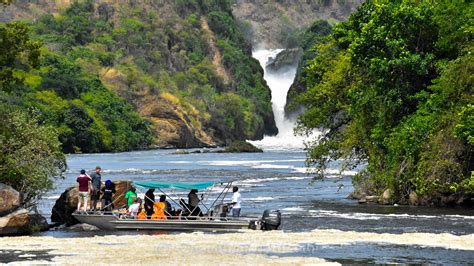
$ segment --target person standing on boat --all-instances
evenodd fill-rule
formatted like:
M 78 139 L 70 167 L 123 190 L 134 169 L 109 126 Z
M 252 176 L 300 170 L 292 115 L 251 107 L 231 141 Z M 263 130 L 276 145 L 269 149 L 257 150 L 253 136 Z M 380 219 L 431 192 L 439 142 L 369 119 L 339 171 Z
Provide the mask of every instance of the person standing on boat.
M 92 182 L 91 193 L 91 204 L 90 209 L 91 211 L 95 211 L 97 207 L 97 204 L 100 198 L 101 184 L 101 168 L 100 166 L 96 166 L 95 171 L 96 172 L 91 175 Z
M 82 204 L 84 207 L 84 211 L 87 211 L 87 206 L 89 194 L 89 185 L 91 181 L 92 180 L 90 176 L 86 174 L 86 172 L 83 168 L 80 172 L 80 176 L 75 180 L 78 182 L 79 186 L 78 200 L 77 211 L 78 212 L 80 211 Z
M 233 187 L 232 206 L 232 216 L 234 217 L 238 217 L 240 216 L 241 208 L 241 195 L 238 191 L 238 187 L 236 186 Z
M 115 185 L 110 181 L 112 180 L 106 180 L 105 182 L 105 186 L 103 187 L 101 191 L 102 191 L 103 195 L 101 203 L 101 209 L 103 210 L 112 211 L 113 207 L 113 203 L 112 199 L 113 199 L 115 192 L 116 194 Z
M 145 199 L 144 197 L 145 202 L 144 206 L 146 214 L 149 220 L 152 215 L 153 215 L 154 211 L 154 207 L 155 195 L 154 196 L 155 189 L 149 189 L 145 194 Z

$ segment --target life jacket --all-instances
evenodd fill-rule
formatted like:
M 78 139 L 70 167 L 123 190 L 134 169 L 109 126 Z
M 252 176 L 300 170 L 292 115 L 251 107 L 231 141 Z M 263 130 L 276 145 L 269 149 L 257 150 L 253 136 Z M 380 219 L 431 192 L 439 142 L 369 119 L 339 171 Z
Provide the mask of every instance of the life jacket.
M 165 207 L 165 203 L 161 202 L 155 202 L 154 205 L 154 212 L 152 216 L 151 215 L 151 220 L 167 220 L 167 218 L 164 211 Z
M 146 220 L 147 218 L 147 217 L 146 213 L 142 210 L 137 216 L 137 219 L 140 220 Z

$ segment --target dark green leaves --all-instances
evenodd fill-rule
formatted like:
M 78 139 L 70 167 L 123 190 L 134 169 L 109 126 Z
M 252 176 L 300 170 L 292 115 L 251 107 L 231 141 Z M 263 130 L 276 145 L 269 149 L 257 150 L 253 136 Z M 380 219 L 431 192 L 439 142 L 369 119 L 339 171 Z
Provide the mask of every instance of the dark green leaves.
M 321 174 L 330 159 L 367 159 L 367 170 L 355 179 L 356 185 L 370 193 L 379 193 L 388 188 L 397 193 L 399 199 L 407 198 L 410 191 L 434 201 L 438 193 L 464 193 L 470 196 L 473 192 L 468 181 L 474 168 L 471 162 L 473 154 L 472 140 L 473 136 L 473 100 L 472 33 L 468 30 L 472 5 L 461 1 L 433 5 L 430 1 L 413 2 L 367 1 L 346 21 L 336 26 L 330 39 L 312 48 L 317 55 L 306 68 L 308 89 L 299 99 L 307 108 L 306 113 L 301 116 L 299 126 L 303 132 L 316 128 L 325 129 L 316 142 L 308 148 L 309 164 L 315 166 Z

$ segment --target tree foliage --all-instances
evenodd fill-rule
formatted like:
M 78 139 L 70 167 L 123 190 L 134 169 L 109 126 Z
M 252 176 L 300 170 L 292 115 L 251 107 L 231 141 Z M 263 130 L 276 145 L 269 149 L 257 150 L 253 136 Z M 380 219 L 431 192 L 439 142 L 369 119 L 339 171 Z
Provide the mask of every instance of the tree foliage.
M 27 68 L 31 66 L 36 67 L 39 63 L 39 57 L 40 53 L 39 49 L 42 43 L 36 41 L 32 41 L 28 36 L 28 27 L 24 24 L 16 22 L 1 26 L 0 24 L 0 87 L 1 91 L 9 93 L 21 84 L 23 80 L 19 76 L 15 75 L 15 70 L 18 68 Z
M 25 109 L 33 107 L 38 110 L 37 119 L 56 129 L 64 151 L 69 153 L 82 152 L 123 151 L 142 148 L 146 148 L 152 141 L 152 135 L 147 122 L 140 118 L 131 105 L 105 88 L 105 87 L 95 74 L 87 73 L 74 57 L 85 58 L 90 55 L 103 60 L 102 53 L 78 54 L 82 51 L 73 50 L 71 56 L 65 56 L 60 53 L 46 51 L 40 56 L 41 43 L 30 39 L 28 28 L 24 23 L 16 22 L 0 26 L 0 30 L 3 36 L 1 45 L 2 53 L 0 67 L 3 97 L 16 105 Z M 81 14 L 75 3 L 68 12 Z
M 299 128 L 302 132 L 318 128 L 324 132 L 308 149 L 308 163 L 316 167 L 321 175 L 330 160 L 346 158 L 345 166 L 350 168 L 361 162 L 367 162 L 367 168 L 354 179 L 357 187 L 371 193 L 379 193 L 388 188 L 395 192 L 399 199 L 407 198 L 411 191 L 433 200 L 443 193 L 459 193 L 468 195 L 473 193 L 474 183 L 471 173 L 474 169 L 472 138 L 473 71 L 472 64 L 472 23 L 473 5 L 463 1 L 439 3 L 435 5 L 428 1 L 410 2 L 381 1 L 366 1 L 347 21 L 337 25 L 327 39 L 313 48 L 317 54 L 306 69 L 308 90 L 299 97 L 299 101 L 307 107 L 307 111 L 299 118 Z
M 53 188 L 55 178 L 60 177 L 66 166 L 65 157 L 61 150 L 61 143 L 59 142 L 57 134 L 53 127 L 40 124 L 35 114 L 22 111 L 15 107 L 0 103 L 0 142 L 0 182 L 11 186 L 22 194 L 22 203 L 28 208 L 32 204 L 47 191 Z
M 83 109 L 94 109 L 89 105 L 98 101 L 90 101 L 92 92 L 104 99 L 107 93 L 97 93 L 96 80 L 100 79 L 110 90 L 134 104 L 135 110 L 140 111 L 141 99 L 150 96 L 159 104 L 161 93 L 170 94 L 179 99 L 175 109 L 183 110 L 183 114 L 221 143 L 236 139 L 252 139 L 262 137 L 264 133 L 272 134 L 271 128 L 274 124 L 269 90 L 262 78 L 262 71 L 257 61 L 252 58 L 250 44 L 246 42 L 232 14 L 230 1 L 198 0 L 182 0 L 178 1 L 165 1 L 161 4 L 171 8 L 164 18 L 153 3 L 119 5 L 112 3 L 97 4 L 92 1 L 78 1 L 56 16 L 45 14 L 33 25 L 34 37 L 51 47 L 49 54 L 45 55 L 42 65 L 45 71 L 41 75 L 40 90 L 53 90 L 60 98 L 70 101 L 79 99 L 85 103 Z M 89 127 L 104 128 L 112 132 L 112 137 L 125 136 L 122 140 L 108 140 L 108 131 L 98 130 L 100 142 L 94 141 L 95 148 L 72 144 L 67 146 L 68 151 L 79 149 L 83 151 L 110 151 L 141 147 L 148 143 L 145 135 L 133 136 L 128 133 L 115 132 L 108 127 L 121 128 L 122 123 L 110 124 L 108 118 L 101 123 L 91 123 Z M 223 114 L 228 114 L 227 120 L 232 120 L 232 106 L 221 105 L 225 110 L 218 110 L 220 96 L 230 92 L 242 102 L 249 100 L 250 104 L 240 104 L 241 111 L 247 115 L 241 130 L 217 123 Z M 104 111 L 100 107 L 95 114 L 89 110 L 84 111 L 94 122 L 102 119 Z M 138 143 L 122 144 L 125 139 L 140 139 Z M 146 131 L 131 127 L 135 133 Z M 223 57 L 220 61 L 215 59 L 216 53 Z M 75 143 L 71 138 L 65 138 L 68 142 Z M 110 71 L 112 77 L 102 74 Z M 127 108 L 117 108 L 127 113 Z M 89 101 L 83 101 L 86 94 Z M 203 29 L 207 23 L 209 30 Z M 224 68 L 220 73 L 216 68 Z M 126 120 L 130 122 L 131 114 Z
M 29 71 L 39 66 L 40 43 L 31 40 L 28 35 L 28 29 L 26 25 L 21 23 L 12 23 L 0 26 L 0 122 L 0 182 L 10 185 L 22 194 L 22 202 L 25 207 L 29 207 L 47 191 L 53 187 L 54 178 L 60 177 L 65 168 L 65 157 L 61 150 L 61 144 L 58 138 L 58 134 L 52 126 L 43 124 L 39 121 L 37 111 L 30 109 L 24 110 L 20 108 L 22 96 L 29 91 L 28 84 L 35 83 L 35 79 L 28 75 Z

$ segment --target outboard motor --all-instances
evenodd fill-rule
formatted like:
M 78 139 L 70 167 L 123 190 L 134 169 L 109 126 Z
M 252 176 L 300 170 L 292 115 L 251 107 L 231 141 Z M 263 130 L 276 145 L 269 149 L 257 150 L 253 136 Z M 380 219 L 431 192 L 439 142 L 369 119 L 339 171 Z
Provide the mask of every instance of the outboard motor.
M 281 212 L 278 210 L 265 210 L 262 217 L 263 228 L 261 229 L 266 230 L 277 230 L 281 224 Z

